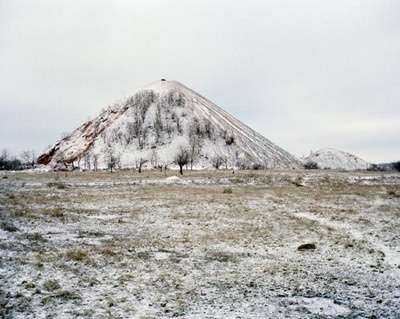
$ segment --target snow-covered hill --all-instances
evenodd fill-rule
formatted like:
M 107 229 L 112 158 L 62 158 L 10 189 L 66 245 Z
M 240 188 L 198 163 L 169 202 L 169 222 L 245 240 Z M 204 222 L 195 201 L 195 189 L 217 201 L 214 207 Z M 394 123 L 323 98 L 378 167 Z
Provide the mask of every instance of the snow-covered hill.
M 369 168 L 370 164 L 364 160 L 349 153 L 335 149 L 331 148 L 325 148 L 312 153 L 308 156 L 302 159 L 304 163 L 312 162 L 317 163 L 318 167 L 322 169 L 332 169 L 355 170 L 363 170 Z
M 55 167 L 78 166 L 84 168 L 104 168 L 112 162 L 119 168 L 136 167 L 142 163 L 148 167 L 156 167 L 173 165 L 178 153 L 185 152 L 189 158 L 189 165 L 198 168 L 206 168 L 214 166 L 247 168 L 257 165 L 272 168 L 296 168 L 301 166 L 301 162 L 293 156 L 241 122 L 207 99 L 177 81 L 167 81 L 163 79 L 148 85 L 120 103 L 115 104 L 102 111 L 98 117 L 85 123 L 69 135 L 61 140 L 39 157 L 38 162 Z

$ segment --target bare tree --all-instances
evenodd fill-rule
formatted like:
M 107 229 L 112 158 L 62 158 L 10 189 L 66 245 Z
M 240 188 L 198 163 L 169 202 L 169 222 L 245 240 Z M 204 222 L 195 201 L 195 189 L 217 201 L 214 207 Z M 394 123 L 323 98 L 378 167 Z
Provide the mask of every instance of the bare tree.
M 173 133 L 173 128 L 167 120 L 166 127 L 166 131 L 168 135 L 169 138 L 171 138 Z
M 222 162 L 225 166 L 226 171 L 228 168 L 228 161 L 229 163 L 228 158 L 228 156 L 224 155 L 222 157 L 221 155 Z
M 80 163 L 81 163 L 82 158 L 80 155 L 77 159 L 77 168 L 80 169 L 81 169 Z M 72 163 L 74 164 L 74 160 Z
M 182 147 L 180 147 L 175 157 L 175 160 L 174 160 L 177 165 L 179 165 L 180 170 L 180 174 L 183 175 L 183 166 L 188 164 L 189 160 L 189 152 L 186 148 Z
M 150 158 L 151 164 L 155 169 L 158 165 L 158 160 L 159 160 L 157 151 L 155 150 L 157 149 L 153 149 L 151 155 L 151 160 Z
M 243 170 L 246 169 L 250 169 L 251 167 L 252 160 L 248 153 L 241 153 L 237 152 L 235 156 L 235 166 L 239 169 Z
M 191 126 L 191 132 L 194 132 L 199 138 L 203 137 L 205 132 L 203 127 L 200 121 L 197 117 L 194 117 Z
M 141 157 L 136 161 L 136 167 L 138 168 L 138 172 L 140 173 L 142 172 L 142 168 L 143 164 L 144 164 L 148 161 L 147 160 Z
M 10 155 L 7 149 L 3 149 L 0 156 L 0 160 L 6 161 L 6 159 L 7 161 Z
M 96 172 L 98 169 L 98 165 L 99 155 L 95 153 L 93 155 L 92 153 L 93 168 Z
M 111 173 L 113 170 L 118 164 L 119 159 L 118 158 L 115 153 L 113 149 L 110 145 L 107 145 L 105 149 L 105 159 L 107 166 L 108 170 L 109 168 Z
M 25 150 L 21 152 L 20 157 L 24 165 L 28 166 L 30 162 L 30 152 L 27 150 Z
M 90 170 L 91 170 L 91 156 L 89 152 L 87 152 L 84 156 L 84 161 L 85 169 Z
M 147 128 L 142 125 L 137 136 L 138 140 L 138 145 L 140 149 L 143 149 L 146 141 L 147 135 Z
M 158 142 L 161 136 L 161 133 L 163 129 L 163 125 L 161 113 L 161 107 L 160 103 L 158 103 L 155 115 L 154 123 L 154 127 L 156 135 L 156 142 Z
M 204 129 L 206 136 L 210 139 L 212 139 L 214 136 L 214 131 L 211 121 L 207 119 L 205 119 L 204 122 Z
M 26 167 L 28 167 L 33 168 L 35 164 L 36 160 L 36 154 L 34 150 L 24 150 L 21 154 L 20 156 L 23 163 Z
M 201 147 L 202 147 L 201 143 L 201 139 L 197 130 L 197 128 L 194 124 L 190 129 L 189 134 L 189 159 L 190 167 L 191 171 L 193 169 L 193 165 L 197 160 L 200 154 Z
M 234 143 L 235 139 L 233 134 L 228 134 L 228 132 L 225 136 L 225 141 L 226 145 L 232 145 Z
M 177 130 L 179 134 L 182 134 L 182 127 L 181 122 L 179 117 L 177 115 L 176 120 L 176 122 Z
M 120 170 L 122 169 L 121 154 L 122 153 L 117 153 L 116 156 L 116 167 Z
M 0 170 L 18 170 L 23 169 L 23 166 L 20 160 L 19 160 L 14 156 L 10 156 L 9 152 L 5 149 L 2 150 L 0 157 Z
M 128 146 L 132 141 L 134 137 L 135 138 L 136 137 L 135 132 L 135 123 L 133 122 L 127 122 L 126 127 L 125 142 Z
M 168 105 L 184 107 L 186 102 L 185 99 L 184 95 L 179 91 L 175 90 L 172 90 L 168 92 L 167 99 Z
M 3 170 L 8 169 L 8 164 L 9 156 L 10 156 L 8 151 L 6 150 L 8 149 L 3 149 L 0 155 L 0 170 Z
M 31 162 L 31 166 L 34 167 L 36 163 L 37 159 L 37 155 L 35 151 L 36 150 L 31 149 L 30 152 L 30 156 L 31 156 L 30 160 Z
M 220 155 L 214 155 L 216 156 L 212 157 L 211 162 L 213 166 L 215 169 L 219 169 L 220 167 L 224 162 L 224 160 L 222 156 Z

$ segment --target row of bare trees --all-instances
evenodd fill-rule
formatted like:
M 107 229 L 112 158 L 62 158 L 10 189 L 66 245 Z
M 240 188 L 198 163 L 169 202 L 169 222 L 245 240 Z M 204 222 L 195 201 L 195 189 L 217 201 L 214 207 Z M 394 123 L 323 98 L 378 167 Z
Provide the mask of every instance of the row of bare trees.
M 26 150 L 22 151 L 18 157 L 10 153 L 7 149 L 3 149 L 0 154 L 0 170 L 17 170 L 34 168 L 36 164 L 36 154 L 34 150 Z
M 190 165 L 190 169 L 193 170 L 193 165 L 198 158 L 200 154 L 200 150 L 196 149 L 192 143 L 190 146 L 186 147 L 181 146 L 176 154 L 173 162 L 179 166 L 180 174 L 183 175 L 183 167 Z M 228 157 L 224 155 L 215 154 L 211 159 L 212 164 L 215 169 L 219 169 L 222 165 L 228 170 Z

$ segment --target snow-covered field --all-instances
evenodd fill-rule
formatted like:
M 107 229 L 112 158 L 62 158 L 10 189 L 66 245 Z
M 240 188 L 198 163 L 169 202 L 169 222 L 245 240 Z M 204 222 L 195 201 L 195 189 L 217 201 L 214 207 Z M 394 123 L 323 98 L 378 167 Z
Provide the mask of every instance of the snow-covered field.
M 167 318 L 171 317 L 192 318 L 400 318 L 400 174 L 392 173 L 309 171 L 246 172 L 208 171 L 185 172 L 184 177 L 174 177 L 175 173 L 146 172 L 139 174 L 129 171 L 113 173 L 104 172 L 40 173 L 9 173 L 0 175 L 0 318 Z M 297 250 L 302 244 L 315 244 L 315 249 Z

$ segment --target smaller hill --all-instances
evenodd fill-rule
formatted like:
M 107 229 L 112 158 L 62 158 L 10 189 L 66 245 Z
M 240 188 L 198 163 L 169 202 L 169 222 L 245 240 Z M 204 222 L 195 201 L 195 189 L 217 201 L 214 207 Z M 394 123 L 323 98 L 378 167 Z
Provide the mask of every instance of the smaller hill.
M 342 151 L 331 148 L 325 148 L 315 152 L 311 152 L 309 156 L 303 158 L 303 163 L 310 163 L 315 162 L 318 166 L 318 168 L 325 169 L 332 169 L 355 170 L 365 170 L 369 168 L 370 164 L 364 160 L 352 154 Z

